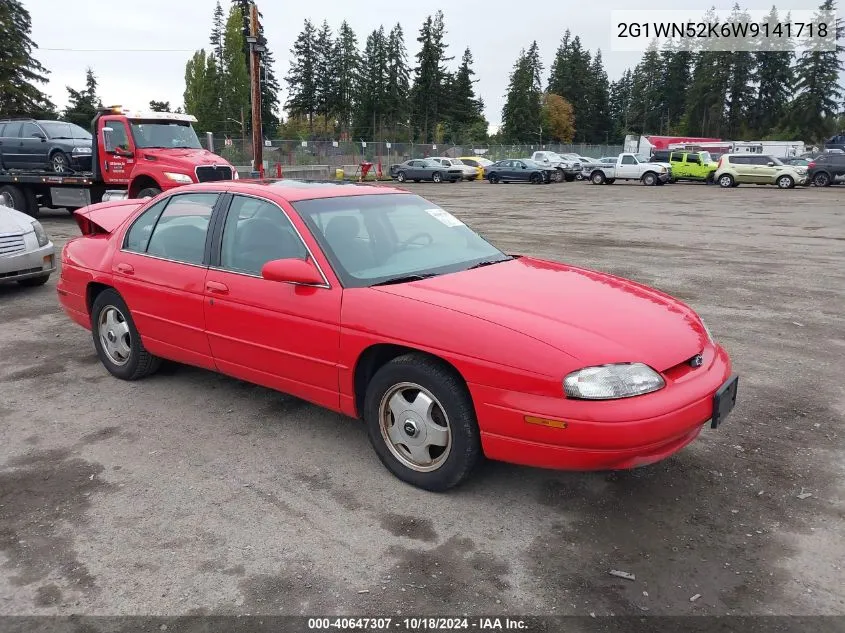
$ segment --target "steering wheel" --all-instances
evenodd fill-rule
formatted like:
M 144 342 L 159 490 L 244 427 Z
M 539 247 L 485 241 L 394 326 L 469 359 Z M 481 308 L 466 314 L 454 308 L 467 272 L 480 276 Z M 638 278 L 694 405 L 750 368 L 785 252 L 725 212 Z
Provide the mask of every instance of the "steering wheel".
M 403 250 L 409 247 L 413 243 L 420 239 L 424 238 L 427 239 L 427 243 L 423 246 L 430 246 L 434 240 L 432 235 L 426 232 L 420 232 L 415 234 L 403 241 L 399 245 L 399 250 Z

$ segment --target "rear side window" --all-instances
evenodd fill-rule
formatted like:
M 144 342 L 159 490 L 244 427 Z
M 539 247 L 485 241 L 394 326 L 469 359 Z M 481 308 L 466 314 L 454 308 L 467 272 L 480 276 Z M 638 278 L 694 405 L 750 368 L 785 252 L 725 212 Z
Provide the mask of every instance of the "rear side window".
M 128 251 L 140 253 L 146 252 L 153 228 L 158 220 L 168 201 L 168 198 L 155 204 L 140 215 L 135 221 L 128 232 L 125 238 L 123 248 Z
M 204 260 L 206 237 L 213 208 L 218 198 L 218 194 L 194 193 L 172 196 L 155 226 L 147 246 L 147 254 L 178 262 L 198 265 L 202 265 Z
M 21 124 L 17 122 L 11 122 L 6 124 L 4 133 L 4 137 L 9 138 L 19 138 L 20 134 Z

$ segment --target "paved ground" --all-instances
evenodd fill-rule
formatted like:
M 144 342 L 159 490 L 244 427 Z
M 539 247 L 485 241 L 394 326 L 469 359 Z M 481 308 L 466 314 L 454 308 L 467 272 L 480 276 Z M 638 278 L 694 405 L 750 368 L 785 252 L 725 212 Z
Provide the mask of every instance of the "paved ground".
M 54 280 L 41 289 L 0 288 L 0 614 L 353 613 L 664 614 L 845 614 L 843 485 L 845 401 L 845 188 L 786 190 L 747 187 L 727 191 L 695 184 L 650 188 L 622 183 L 601 187 L 577 183 L 543 186 L 464 183 L 410 187 L 440 203 L 506 249 L 580 264 L 634 278 L 679 296 L 696 307 L 732 355 L 741 378 L 739 406 L 719 431 L 707 431 L 686 451 L 654 467 L 612 474 L 577 474 L 486 464 L 466 486 L 444 496 L 408 488 L 386 472 L 370 450 L 362 426 L 296 400 L 208 372 L 179 366 L 138 384 L 113 380 L 95 358 L 89 335 L 63 317 L 57 306 Z M 58 244 L 78 233 L 70 216 L 54 211 L 43 222 Z M 610 568 L 634 573 L 634 582 L 608 576 Z

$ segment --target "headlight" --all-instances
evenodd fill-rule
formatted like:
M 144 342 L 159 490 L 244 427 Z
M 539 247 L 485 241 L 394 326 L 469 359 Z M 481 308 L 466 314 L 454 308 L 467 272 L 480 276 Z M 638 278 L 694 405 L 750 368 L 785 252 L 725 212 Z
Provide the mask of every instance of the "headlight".
M 32 224 L 38 243 L 39 247 L 46 246 L 49 242 L 49 238 L 40 222 L 36 221 L 33 221 Z
M 73 154 L 90 154 L 93 152 L 92 151 L 91 147 L 75 147 L 71 150 Z
M 662 173 L 666 172 L 666 168 L 662 166 L 658 166 L 658 172 Z
M 185 174 L 178 173 L 172 172 L 164 172 L 164 174 L 167 178 L 176 182 L 183 183 L 192 183 L 193 179 L 189 176 Z
M 573 372 L 564 378 L 564 391 L 567 397 L 573 398 L 595 400 L 604 400 L 624 398 L 645 394 L 661 389 L 665 384 L 661 376 L 647 365 L 640 363 L 626 363 L 589 367 Z

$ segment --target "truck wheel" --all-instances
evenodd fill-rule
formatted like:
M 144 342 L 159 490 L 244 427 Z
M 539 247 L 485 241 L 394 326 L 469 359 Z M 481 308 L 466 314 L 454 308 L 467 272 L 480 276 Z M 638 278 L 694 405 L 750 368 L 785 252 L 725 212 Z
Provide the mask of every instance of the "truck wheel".
M 592 174 L 590 179 L 593 184 L 598 185 L 604 184 L 606 178 L 603 172 L 597 171 Z
M 0 204 L 14 209 L 34 217 L 38 214 L 38 205 L 34 194 L 29 190 L 23 190 L 16 186 L 8 185 L 0 188 Z
M 652 172 L 646 172 L 642 177 L 642 183 L 647 186 L 652 186 L 656 184 L 657 180 L 656 175 Z
M 161 193 L 160 189 L 156 187 L 150 187 L 143 189 L 138 193 L 137 198 L 151 198 L 155 197 Z

